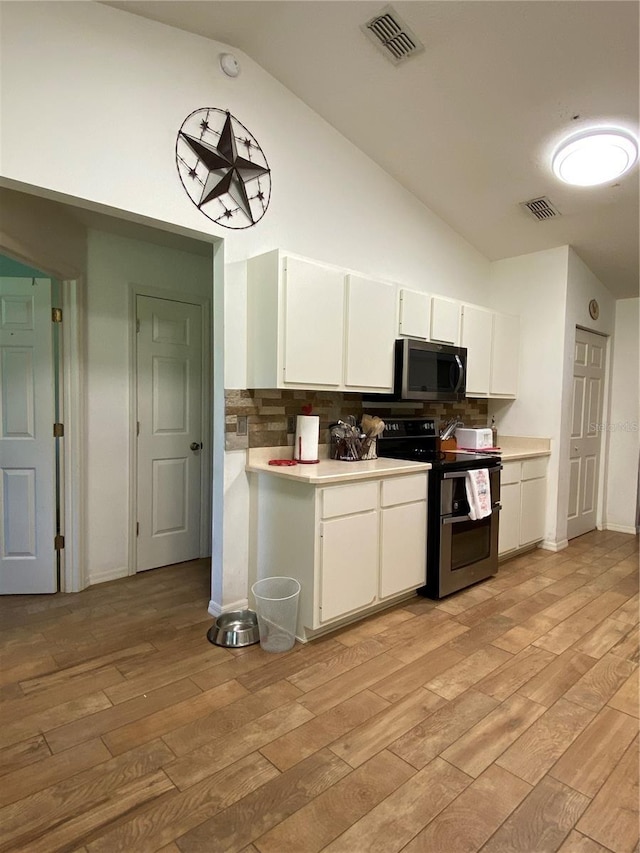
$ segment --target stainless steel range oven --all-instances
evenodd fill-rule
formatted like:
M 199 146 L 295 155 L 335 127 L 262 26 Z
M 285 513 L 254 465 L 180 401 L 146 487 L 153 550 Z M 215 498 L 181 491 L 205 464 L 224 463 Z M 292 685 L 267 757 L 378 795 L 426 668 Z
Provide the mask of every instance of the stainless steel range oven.
M 496 574 L 498 570 L 498 541 L 500 498 L 500 458 L 487 454 L 465 454 L 457 452 L 439 452 L 435 420 L 426 418 L 385 418 L 385 431 L 378 441 L 378 455 L 389 457 L 431 462 L 432 468 L 429 476 L 427 550 L 425 557 L 425 584 L 417 592 L 438 599 Z M 490 516 L 477 520 L 471 520 L 466 488 L 467 471 L 486 467 L 489 475 L 492 511 Z
M 492 508 L 491 515 L 478 520 L 470 520 L 465 481 L 470 467 L 459 470 L 435 467 L 430 474 L 430 495 L 431 503 L 427 550 L 427 566 L 432 568 L 427 573 L 426 594 L 437 599 L 495 574 L 498 568 L 498 542 L 500 499 L 500 463 L 485 464 L 485 459 L 467 458 L 473 468 L 488 467 Z M 439 518 L 435 518 L 438 506 Z

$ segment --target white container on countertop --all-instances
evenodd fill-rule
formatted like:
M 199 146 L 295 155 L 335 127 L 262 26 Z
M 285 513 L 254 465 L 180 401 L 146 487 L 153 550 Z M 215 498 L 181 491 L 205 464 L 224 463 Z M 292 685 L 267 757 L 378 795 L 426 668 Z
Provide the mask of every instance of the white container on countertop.
M 304 463 L 314 463 L 319 461 L 318 455 L 319 441 L 319 416 L 307 415 L 298 415 L 296 421 L 296 427 L 293 458 L 298 461 Z
M 455 430 L 455 435 L 458 448 L 476 450 L 493 447 L 493 437 L 491 428 L 459 428 Z

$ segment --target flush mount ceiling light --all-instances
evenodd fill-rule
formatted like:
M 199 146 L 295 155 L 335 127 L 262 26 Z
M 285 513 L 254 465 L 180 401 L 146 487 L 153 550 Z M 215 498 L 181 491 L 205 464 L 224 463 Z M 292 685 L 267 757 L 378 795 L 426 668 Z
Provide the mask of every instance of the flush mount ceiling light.
M 580 186 L 594 186 L 614 180 L 629 171 L 637 161 L 638 153 L 638 142 L 632 133 L 622 128 L 593 128 L 571 136 L 564 140 L 555 151 L 552 160 L 552 167 L 555 175 L 565 183 Z

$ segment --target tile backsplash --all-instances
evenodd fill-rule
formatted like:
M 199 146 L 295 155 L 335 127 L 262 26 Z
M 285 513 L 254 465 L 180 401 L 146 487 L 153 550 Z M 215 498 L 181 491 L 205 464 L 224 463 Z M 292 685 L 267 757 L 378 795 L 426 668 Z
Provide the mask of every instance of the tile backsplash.
M 393 404 L 363 403 L 363 394 L 323 391 L 250 389 L 250 390 L 225 390 L 225 445 L 227 450 L 244 449 L 258 447 L 293 445 L 294 433 L 287 429 L 292 425 L 295 430 L 295 417 L 302 413 L 302 406 L 312 405 L 312 413 L 320 417 L 320 443 L 328 442 L 327 429 L 330 424 L 352 413 L 358 420 L 364 412 L 382 417 L 391 415 L 402 416 L 428 416 L 445 421 L 455 416 L 464 422 L 465 426 L 486 426 L 488 419 L 487 399 L 468 399 L 459 403 L 413 404 L 409 403 Z M 247 435 L 238 435 L 238 417 L 247 417 Z

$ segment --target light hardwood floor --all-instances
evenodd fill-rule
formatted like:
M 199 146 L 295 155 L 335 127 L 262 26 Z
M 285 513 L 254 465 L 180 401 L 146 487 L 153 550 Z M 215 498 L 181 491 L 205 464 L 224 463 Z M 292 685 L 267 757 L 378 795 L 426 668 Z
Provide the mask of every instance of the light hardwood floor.
M 1 601 L 0 851 L 128 852 L 357 853 L 474 853 L 638 851 L 638 541 L 625 534 L 592 532 L 558 554 L 537 550 L 503 564 L 497 577 L 439 602 L 416 598 L 286 654 L 266 654 L 259 646 L 230 651 L 207 643 L 209 578 L 205 561 L 153 571 L 70 595 L 7 597 Z

